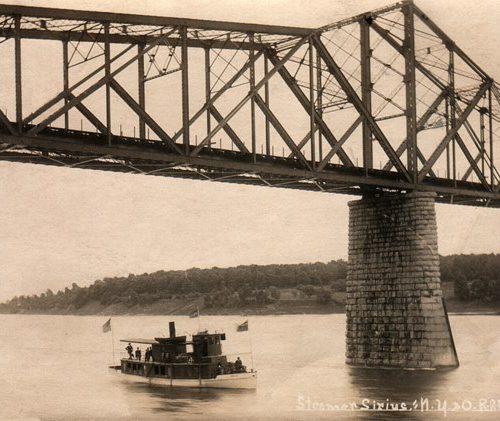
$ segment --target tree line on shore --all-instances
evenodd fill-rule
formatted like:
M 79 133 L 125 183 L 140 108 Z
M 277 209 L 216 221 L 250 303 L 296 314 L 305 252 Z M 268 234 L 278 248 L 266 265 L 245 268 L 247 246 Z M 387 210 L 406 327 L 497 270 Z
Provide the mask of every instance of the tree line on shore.
M 332 299 L 332 294 L 336 292 L 344 292 L 346 287 L 347 262 L 342 259 L 325 263 L 296 264 L 280 265 L 248 265 L 229 268 L 193 269 L 182 271 L 160 271 L 138 275 L 131 274 L 126 277 L 115 277 L 98 280 L 88 287 L 80 287 L 75 283 L 55 293 L 49 289 L 39 295 L 17 296 L 0 305 L 0 312 L 6 313 L 29 312 L 54 312 L 69 313 L 77 310 L 90 303 L 97 303 L 103 306 L 118 304 L 128 307 L 150 305 L 161 300 L 178 300 L 203 302 L 203 307 L 217 309 L 231 308 L 262 307 L 281 300 L 283 290 L 291 291 L 293 297 L 312 300 L 319 305 L 328 304 Z M 479 255 L 454 255 L 441 257 L 441 282 L 453 282 L 456 299 L 464 301 L 478 301 L 490 303 L 500 302 L 500 254 L 483 254 Z

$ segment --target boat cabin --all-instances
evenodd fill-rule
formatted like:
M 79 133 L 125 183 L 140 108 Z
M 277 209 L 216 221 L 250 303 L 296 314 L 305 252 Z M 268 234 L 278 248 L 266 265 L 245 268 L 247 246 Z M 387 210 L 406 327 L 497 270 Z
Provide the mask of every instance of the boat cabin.
M 121 358 L 121 372 L 129 374 L 134 374 L 148 377 L 155 376 L 170 378 L 214 378 L 228 366 L 227 358 L 222 353 L 222 342 L 227 336 L 223 333 L 217 333 L 199 332 L 192 336 L 192 341 L 187 341 L 186 335 L 176 336 L 175 322 L 169 322 L 169 337 L 158 337 L 153 340 L 147 339 L 121 339 L 122 342 L 137 344 L 146 344 L 152 347 L 147 356 L 143 354 L 144 360 L 129 358 Z

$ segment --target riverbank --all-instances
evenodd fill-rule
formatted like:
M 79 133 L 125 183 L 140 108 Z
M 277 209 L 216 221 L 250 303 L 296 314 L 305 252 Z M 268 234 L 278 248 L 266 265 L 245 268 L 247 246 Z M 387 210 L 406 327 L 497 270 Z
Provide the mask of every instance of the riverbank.
M 314 300 L 283 300 L 264 306 L 249 306 L 241 308 L 224 308 L 204 307 L 202 301 L 172 300 L 163 299 L 147 305 L 136 305 L 129 307 L 123 304 L 114 304 L 105 306 L 96 301 L 91 302 L 78 309 L 73 306 L 66 308 L 56 308 L 44 311 L 24 309 L 20 309 L 16 314 L 72 315 L 80 315 L 84 316 L 93 315 L 113 316 L 124 315 L 190 315 L 198 308 L 201 315 L 275 315 L 298 314 L 340 314 L 345 312 L 343 301 L 332 301 L 321 305 Z M 499 305 L 473 302 L 462 302 L 451 297 L 446 302 L 448 313 L 458 315 L 500 315 L 500 309 Z

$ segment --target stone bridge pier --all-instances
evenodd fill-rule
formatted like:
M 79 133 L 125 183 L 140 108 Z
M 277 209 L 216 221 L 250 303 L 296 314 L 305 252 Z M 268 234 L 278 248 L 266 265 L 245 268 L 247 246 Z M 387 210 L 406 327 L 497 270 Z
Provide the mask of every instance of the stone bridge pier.
M 422 369 L 458 366 L 458 360 L 440 286 L 440 271 L 437 244 L 437 230 L 434 203 L 435 193 L 412 192 L 393 196 L 367 197 L 349 203 L 349 254 L 346 307 L 347 319 L 347 334 L 346 363 L 355 366 Z

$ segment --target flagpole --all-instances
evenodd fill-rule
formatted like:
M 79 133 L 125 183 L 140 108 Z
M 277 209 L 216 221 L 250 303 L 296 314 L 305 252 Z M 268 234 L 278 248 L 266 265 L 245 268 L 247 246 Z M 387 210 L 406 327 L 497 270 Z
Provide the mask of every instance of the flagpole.
M 199 308 L 197 305 L 197 311 L 198 327 L 198 333 L 201 332 L 200 319 L 200 315 Z
M 253 353 L 253 349 L 251 335 L 249 327 L 249 320 L 248 323 L 248 331 L 250 344 L 251 352 L 251 358 L 252 370 L 256 371 L 254 366 Z
M 111 321 L 110 323 L 111 330 L 110 328 L 112 335 L 111 334 L 112 342 L 112 349 L 113 361 L 113 365 L 115 365 L 115 358 L 114 341 L 114 333 L 111 325 Z M 111 318 L 109 319 L 111 320 Z

